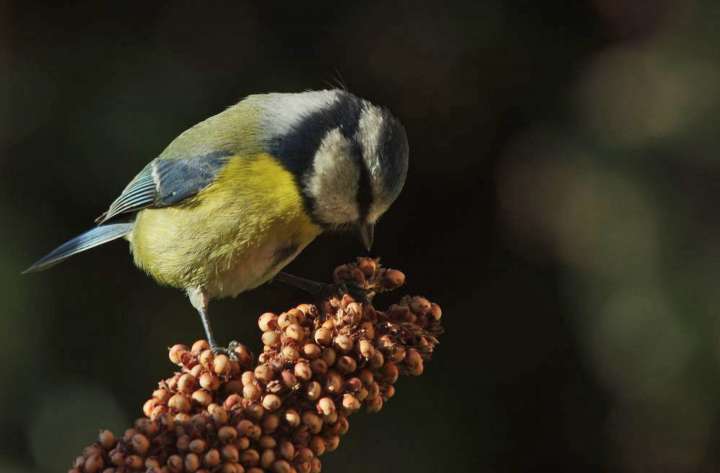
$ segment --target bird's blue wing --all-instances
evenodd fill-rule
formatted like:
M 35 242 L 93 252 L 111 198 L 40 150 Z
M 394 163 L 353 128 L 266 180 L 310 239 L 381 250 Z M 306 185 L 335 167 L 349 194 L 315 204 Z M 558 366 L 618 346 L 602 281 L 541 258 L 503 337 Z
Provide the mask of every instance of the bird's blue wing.
M 118 198 L 110 205 L 109 209 L 95 221 L 100 224 L 105 222 L 119 215 L 136 212 L 145 208 L 156 207 L 167 207 L 178 203 L 194 195 L 211 183 L 229 159 L 231 154 L 226 152 L 214 152 L 204 155 L 195 157 L 175 159 L 157 159 L 151 162 L 129 183 Z

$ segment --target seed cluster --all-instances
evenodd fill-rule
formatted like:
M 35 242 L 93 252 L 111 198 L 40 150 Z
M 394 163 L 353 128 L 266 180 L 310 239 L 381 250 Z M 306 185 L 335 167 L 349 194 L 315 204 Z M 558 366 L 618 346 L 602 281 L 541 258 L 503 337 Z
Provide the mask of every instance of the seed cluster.
M 424 298 L 407 296 L 384 311 L 378 311 L 369 303 L 361 303 L 346 295 L 328 297 L 319 306 L 302 304 L 282 314 L 263 313 L 257 322 L 262 332 L 263 352 L 255 359 L 245 345 L 234 346 L 235 359 L 211 351 L 205 339 L 195 342 L 191 347 L 176 345 L 170 348 L 169 359 L 182 369 L 162 382 L 143 406 L 144 415 L 118 439 L 107 429 L 77 457 L 69 473 L 124 473 L 144 471 L 151 473 L 262 473 L 317 473 L 321 471 L 320 456 L 336 449 L 349 427 L 348 417 L 365 405 L 367 412 L 378 412 L 395 393 L 394 385 L 400 374 L 421 375 L 442 331 L 440 307 Z M 335 282 L 351 283 L 365 290 L 370 295 L 400 287 L 406 277 L 399 271 L 382 268 L 375 259 L 358 258 L 357 262 L 338 267 L 334 272 Z

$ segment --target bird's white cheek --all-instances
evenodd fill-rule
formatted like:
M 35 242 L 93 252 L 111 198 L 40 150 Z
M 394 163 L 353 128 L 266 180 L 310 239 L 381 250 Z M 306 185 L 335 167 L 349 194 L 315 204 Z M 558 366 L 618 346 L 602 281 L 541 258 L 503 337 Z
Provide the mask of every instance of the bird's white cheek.
M 356 202 L 359 174 L 357 167 L 350 159 L 351 145 L 338 128 L 328 133 L 324 139 L 314 157 L 312 172 L 307 180 L 306 187 L 315 200 L 316 205 L 315 212 L 324 222 L 341 224 L 357 220 L 359 216 Z

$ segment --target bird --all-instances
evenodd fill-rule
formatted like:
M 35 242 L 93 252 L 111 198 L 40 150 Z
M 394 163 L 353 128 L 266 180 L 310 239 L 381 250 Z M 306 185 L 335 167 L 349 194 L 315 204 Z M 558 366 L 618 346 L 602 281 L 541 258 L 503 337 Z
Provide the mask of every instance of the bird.
M 248 95 L 235 104 L 184 131 L 134 177 L 104 213 L 95 220 L 96 226 L 64 243 L 31 265 L 24 273 L 43 271 L 74 255 L 120 238 L 127 240 L 134 263 L 158 283 L 184 290 L 202 322 L 206 337 L 214 353 L 229 351 L 217 343 L 211 326 L 208 308 L 210 301 L 239 295 L 276 278 L 307 289 L 316 286 L 314 282 L 281 271 L 321 233 L 356 231 L 369 252 L 373 242 L 375 224 L 401 193 L 408 172 L 409 146 L 405 128 L 390 111 L 340 88 L 287 93 L 277 92 Z

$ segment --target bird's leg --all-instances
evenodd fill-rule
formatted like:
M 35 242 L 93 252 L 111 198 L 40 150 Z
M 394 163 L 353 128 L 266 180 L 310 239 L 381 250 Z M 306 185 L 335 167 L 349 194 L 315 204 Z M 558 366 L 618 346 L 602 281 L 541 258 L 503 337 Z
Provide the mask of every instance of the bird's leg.
M 213 353 L 217 354 L 221 353 L 226 355 L 232 359 L 237 359 L 232 347 L 235 342 L 231 343 L 230 348 L 225 348 L 218 345 L 214 337 L 209 318 L 208 310 L 209 300 L 208 296 L 202 288 L 193 288 L 186 290 L 191 303 L 200 316 L 204 329 L 207 340 Z
M 284 272 L 281 272 L 276 275 L 275 280 L 287 285 L 291 286 L 306 292 L 315 297 L 321 297 L 336 294 L 349 294 L 357 301 L 365 303 L 369 303 L 367 292 L 361 287 L 355 284 L 351 283 L 328 284 L 301 277 Z

